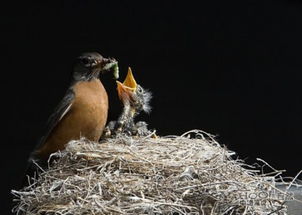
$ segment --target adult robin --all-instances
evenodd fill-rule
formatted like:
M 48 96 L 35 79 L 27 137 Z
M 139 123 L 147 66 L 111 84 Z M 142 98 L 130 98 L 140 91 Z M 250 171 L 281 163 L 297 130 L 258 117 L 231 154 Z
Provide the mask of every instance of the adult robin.
M 40 142 L 31 155 L 29 161 L 29 168 L 27 173 L 32 173 L 33 163 L 35 162 L 40 165 L 44 166 L 47 162 L 51 154 L 59 150 L 63 150 L 69 141 L 84 137 L 92 141 L 98 141 L 102 134 L 107 120 L 108 106 L 108 97 L 105 89 L 99 78 L 99 75 L 104 72 L 113 69 L 115 78 L 118 79 L 118 70 L 117 61 L 112 58 L 104 58 L 99 53 L 93 52 L 91 53 L 85 53 L 78 57 L 75 62 L 70 85 L 65 95 L 50 118 L 45 135 L 42 137 Z
M 133 75 L 131 68 L 129 66 L 127 75 L 123 83 L 117 80 L 117 90 L 119 98 L 123 104 L 123 110 L 117 121 L 113 121 L 109 123 L 106 129 L 106 134 L 119 133 L 124 133 L 132 135 L 138 135 L 140 136 L 149 134 L 146 123 L 142 121 L 135 123 L 134 119 L 141 111 L 148 113 L 151 111 L 150 101 L 152 97 L 151 92 L 145 89 L 138 84 L 136 82 Z

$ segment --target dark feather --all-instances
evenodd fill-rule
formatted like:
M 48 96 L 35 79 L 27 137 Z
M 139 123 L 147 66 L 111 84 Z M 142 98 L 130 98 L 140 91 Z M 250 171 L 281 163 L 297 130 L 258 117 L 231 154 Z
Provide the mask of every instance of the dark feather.
M 39 160 L 36 160 L 35 153 L 37 149 L 41 148 L 53 130 L 56 126 L 68 112 L 71 108 L 74 97 L 75 96 L 73 91 L 72 88 L 69 88 L 66 93 L 65 95 L 59 104 L 56 108 L 54 112 L 49 118 L 47 123 L 45 135 L 41 138 L 39 142 L 36 146 L 35 149 L 31 155 L 29 159 L 28 163 L 23 180 L 22 185 L 22 187 L 28 185 L 28 176 L 30 177 L 29 179 L 34 176 L 39 168 L 37 165 L 40 165 L 41 169 L 45 167 L 46 163 L 40 163 Z
M 35 149 L 37 149 L 41 148 L 46 141 L 48 137 L 51 133 L 52 131 L 61 120 L 68 112 L 70 109 L 71 108 L 74 97 L 75 96 L 73 91 L 72 88 L 69 88 L 66 93 L 65 95 L 59 104 L 56 108 L 54 112 L 49 118 L 47 123 L 45 135 L 41 138 Z

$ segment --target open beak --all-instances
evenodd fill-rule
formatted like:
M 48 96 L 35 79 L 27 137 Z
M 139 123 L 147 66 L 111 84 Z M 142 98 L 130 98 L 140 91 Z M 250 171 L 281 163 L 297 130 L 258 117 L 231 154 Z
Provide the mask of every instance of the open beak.
M 102 72 L 110 70 L 114 71 L 113 72 L 114 78 L 117 79 L 119 78 L 119 73 L 118 62 L 113 58 L 103 58 L 101 65 L 102 65 Z
M 126 100 L 130 99 L 131 94 L 135 92 L 137 88 L 137 84 L 135 80 L 130 67 L 129 66 L 127 75 L 123 83 L 119 82 L 121 81 L 116 81 L 117 83 L 117 87 L 118 95 L 121 101 L 126 99 Z

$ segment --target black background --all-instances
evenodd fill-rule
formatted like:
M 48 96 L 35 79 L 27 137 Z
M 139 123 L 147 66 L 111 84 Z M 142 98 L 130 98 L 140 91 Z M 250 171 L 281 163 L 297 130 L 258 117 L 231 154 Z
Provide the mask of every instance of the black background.
M 43 132 L 43 127 L 48 117 L 64 94 L 69 82 L 73 59 L 83 51 L 99 51 L 102 55 L 115 57 L 119 62 L 121 75 L 123 79 L 129 65 L 140 84 L 154 93 L 152 114 L 141 117 L 161 135 L 180 134 L 196 128 L 218 135 L 218 141 L 237 153 L 239 157 L 251 164 L 255 162 L 255 158 L 260 157 L 278 169 L 287 169 L 285 176 L 295 176 L 301 168 L 302 99 L 301 95 L 302 47 L 302 4 L 298 1 L 257 1 L 253 0 L 237 1 L 182 1 L 178 2 L 82 1 L 69 0 L 58 3 L 40 3 L 43 1 L 28 1 L 22 4 L 13 1 L 8 7 L 2 7 L 1 48 L 3 56 L 1 72 L 2 104 L 4 119 L 2 120 L 4 136 L 1 141 L 1 162 L 2 178 L 1 195 L 1 214 L 7 214 L 10 208 L 10 189 L 17 187 L 24 169 L 30 152 Z M 118 114 L 120 106 L 116 97 L 115 84 L 110 75 L 101 77 L 111 99 L 110 119 L 114 119 Z

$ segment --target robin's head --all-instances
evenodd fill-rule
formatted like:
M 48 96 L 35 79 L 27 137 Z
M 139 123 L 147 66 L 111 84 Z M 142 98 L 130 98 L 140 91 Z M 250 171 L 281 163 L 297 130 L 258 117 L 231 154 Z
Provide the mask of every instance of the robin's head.
M 94 78 L 98 78 L 100 73 L 102 73 L 106 71 L 113 70 L 113 72 L 114 76 L 117 80 L 119 71 L 118 68 L 118 63 L 115 59 L 111 58 L 104 58 L 103 56 L 96 52 L 92 52 L 88 53 L 84 53 L 78 57 L 77 58 L 74 67 L 73 77 L 75 81 L 84 80 L 90 80 Z
M 117 89 L 119 98 L 123 103 L 125 105 L 129 105 L 138 112 L 143 111 L 149 113 L 151 110 L 150 104 L 149 104 L 152 97 L 151 93 L 147 90 L 146 90 L 136 83 L 130 67 L 129 66 L 127 75 L 123 83 L 117 81 Z

